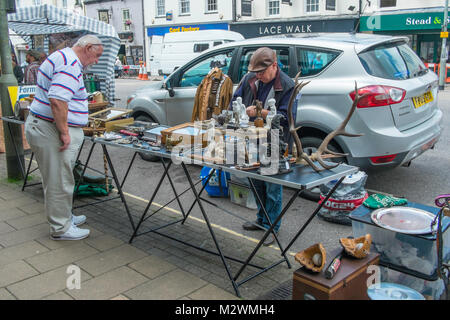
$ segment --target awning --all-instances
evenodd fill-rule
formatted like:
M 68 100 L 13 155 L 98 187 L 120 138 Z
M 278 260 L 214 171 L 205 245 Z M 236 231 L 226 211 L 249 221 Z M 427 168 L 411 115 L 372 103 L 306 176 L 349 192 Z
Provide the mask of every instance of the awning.
M 19 8 L 12 14 L 8 14 L 8 27 L 27 41 L 31 48 L 32 42 L 30 36 L 37 35 L 46 35 L 82 31 L 98 36 L 103 44 L 104 50 L 103 54 L 99 60 L 99 63 L 90 67 L 89 72 L 95 74 L 101 80 L 100 84 L 101 90 L 109 101 L 114 104 L 115 90 L 114 65 L 120 46 L 120 40 L 114 27 L 98 20 L 76 14 L 70 11 L 50 5 L 44 4 L 44 5 Z M 48 53 L 48 40 L 43 47 Z

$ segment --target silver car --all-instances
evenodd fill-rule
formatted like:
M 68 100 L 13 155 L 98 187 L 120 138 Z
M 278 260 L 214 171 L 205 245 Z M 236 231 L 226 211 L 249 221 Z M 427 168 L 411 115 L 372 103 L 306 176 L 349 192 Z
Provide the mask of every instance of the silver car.
M 438 107 L 438 79 L 435 73 L 427 69 L 420 59 L 407 44 L 408 38 L 365 34 L 323 34 L 304 37 L 289 36 L 257 38 L 234 42 L 214 47 L 173 72 L 165 81 L 155 82 L 136 91 L 127 98 L 127 107 L 133 110 L 134 118 L 151 121 L 171 126 L 190 121 L 197 87 L 213 65 L 220 63 L 223 71 L 231 77 L 235 87 L 246 73 L 251 55 L 259 47 L 266 46 L 276 50 L 280 68 L 293 78 L 301 70 L 301 80 L 311 82 L 302 89 L 302 96 L 298 106 L 296 126 L 302 126 L 298 133 L 306 150 L 314 151 L 325 136 L 341 123 L 352 105 L 356 81 L 360 94 L 368 94 L 360 103 L 345 129 L 351 133 L 361 133 L 365 135 L 355 138 L 340 136 L 335 138 L 330 149 L 348 154 L 345 161 L 364 170 L 409 165 L 411 161 L 425 151 L 434 147 L 441 134 L 443 113 Z

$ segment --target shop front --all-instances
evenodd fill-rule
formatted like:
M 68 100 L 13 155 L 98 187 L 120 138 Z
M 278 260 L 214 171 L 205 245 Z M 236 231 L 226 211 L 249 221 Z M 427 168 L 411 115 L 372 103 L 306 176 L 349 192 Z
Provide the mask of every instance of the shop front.
M 410 40 L 410 46 L 426 63 L 439 63 L 441 51 L 442 41 L 440 34 L 444 18 L 444 14 L 443 9 L 439 10 L 422 12 L 413 12 L 398 14 L 386 13 L 382 15 L 362 16 L 360 22 L 360 32 L 369 32 L 378 34 L 397 35 L 407 36 Z
M 329 32 L 349 32 L 354 31 L 357 20 L 356 18 L 345 18 L 341 19 L 333 19 L 311 20 L 301 19 L 303 20 L 295 20 L 272 22 L 239 22 L 230 24 L 230 30 L 240 33 L 246 38 L 252 38 L 266 36 L 273 36 L 283 34 L 297 34 Z

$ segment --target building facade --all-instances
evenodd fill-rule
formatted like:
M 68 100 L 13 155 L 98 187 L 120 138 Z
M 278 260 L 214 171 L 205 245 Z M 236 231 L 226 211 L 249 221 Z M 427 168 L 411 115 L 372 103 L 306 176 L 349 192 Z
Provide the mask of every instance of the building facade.
M 29 6 L 33 6 L 46 4 L 55 6 L 57 7 L 66 9 L 70 11 L 73 11 L 74 13 L 84 15 L 82 8 L 81 0 L 15 0 L 16 4 L 16 8 L 20 8 Z
M 360 26 L 360 31 L 378 34 L 396 35 L 407 36 L 410 40 L 410 45 L 423 60 L 429 63 L 439 63 L 442 46 L 442 40 L 440 34 L 444 20 L 444 12 L 445 0 L 429 0 L 425 1 L 417 0 L 379 0 L 372 2 L 371 6 L 367 8 L 361 17 Z
M 141 0 L 84 0 L 85 10 L 85 15 L 90 18 L 94 18 L 114 26 L 121 40 L 121 46 L 119 52 L 119 56 L 124 64 L 137 65 L 141 62 L 145 61 L 144 38 L 144 16 Z

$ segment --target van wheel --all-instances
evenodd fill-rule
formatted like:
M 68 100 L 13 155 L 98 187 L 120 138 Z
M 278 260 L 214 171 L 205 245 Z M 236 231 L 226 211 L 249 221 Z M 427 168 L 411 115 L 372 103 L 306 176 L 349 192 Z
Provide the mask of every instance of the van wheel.
M 160 158 L 155 156 L 150 155 L 143 153 L 139 153 L 140 156 L 143 160 L 152 162 L 156 162 L 160 161 Z M 152 118 L 146 115 L 140 115 L 135 118 L 136 121 L 151 122 L 155 122 Z
M 302 145 L 303 151 L 309 155 L 316 152 L 321 143 L 322 143 L 323 139 L 316 137 L 302 137 L 300 138 Z M 320 199 L 320 190 L 318 186 L 314 188 L 306 190 L 300 194 L 300 197 L 311 201 L 318 202 Z M 334 152 L 338 152 L 342 153 L 343 152 L 339 146 L 333 142 L 328 145 L 328 149 Z M 346 163 L 346 158 L 332 158 L 328 160 L 331 162 L 342 162 Z

